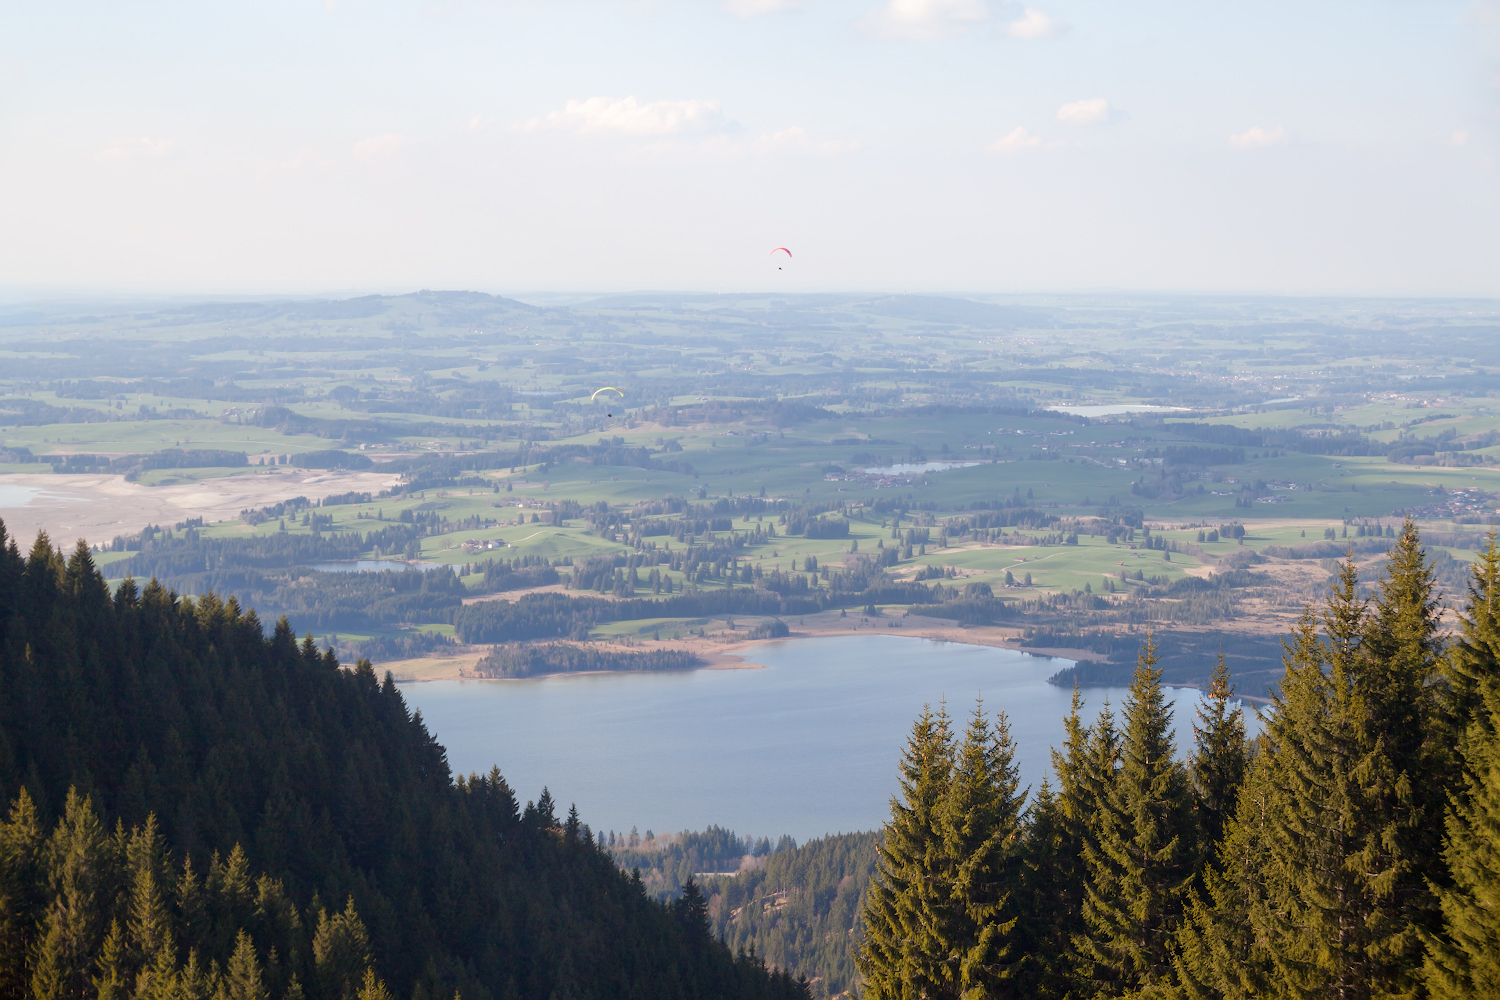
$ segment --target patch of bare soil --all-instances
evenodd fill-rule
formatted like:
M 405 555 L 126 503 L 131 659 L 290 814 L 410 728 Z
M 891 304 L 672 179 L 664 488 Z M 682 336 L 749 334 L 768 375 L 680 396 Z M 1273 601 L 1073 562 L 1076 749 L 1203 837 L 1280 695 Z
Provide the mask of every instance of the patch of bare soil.
M 359 472 L 330 472 L 281 468 L 169 486 L 146 487 L 114 475 L 0 474 L 0 486 L 12 486 L 37 491 L 23 505 L 0 508 L 8 532 L 25 548 L 40 529 L 46 531 L 55 543 L 67 548 L 79 537 L 95 544 L 110 541 L 114 536 L 136 534 L 148 525 L 168 526 L 196 516 L 214 522 L 237 517 L 240 511 L 270 505 L 301 495 L 316 500 L 331 495 L 357 491 L 375 494 L 398 483 L 398 477 L 389 473 Z

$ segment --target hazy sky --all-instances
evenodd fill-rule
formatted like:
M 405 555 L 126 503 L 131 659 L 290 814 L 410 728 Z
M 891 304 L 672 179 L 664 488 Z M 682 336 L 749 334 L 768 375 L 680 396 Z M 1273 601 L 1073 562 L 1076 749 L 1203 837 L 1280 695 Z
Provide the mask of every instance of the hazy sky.
M 958 291 L 1127 290 L 1500 295 L 1500 0 L 1225 2 L 930 0 L 717 0 L 379 3 L 360 0 L 84 4 L 3 0 L 0 4 L 0 284 L 11 294 L 94 289 L 184 292 L 307 292 L 471 288 L 493 291 L 634 289 Z M 784 244 L 796 255 L 780 272 L 768 251 Z

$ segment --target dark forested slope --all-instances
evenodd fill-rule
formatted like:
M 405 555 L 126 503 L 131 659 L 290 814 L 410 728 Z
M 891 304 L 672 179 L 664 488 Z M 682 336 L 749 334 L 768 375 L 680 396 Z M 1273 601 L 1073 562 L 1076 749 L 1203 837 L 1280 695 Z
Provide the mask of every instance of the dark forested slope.
M 444 753 L 389 680 L 381 685 L 366 664 L 351 672 L 280 624 L 268 640 L 254 614 L 211 595 L 190 602 L 155 586 L 126 583 L 112 595 L 82 546 L 67 560 L 42 537 L 25 559 L 0 529 L 0 790 L 14 807 L 0 840 L 0 934 L 6 935 L 0 990 L 4 997 L 102 996 L 113 975 L 133 994 L 153 963 L 180 970 L 183 996 L 208 996 L 221 969 L 230 995 L 268 996 L 244 985 L 262 974 L 272 997 L 379 1000 L 380 983 L 329 973 L 329 962 L 352 953 L 399 997 L 725 997 L 801 996 L 803 988 L 712 941 L 701 896 L 663 907 L 617 870 L 574 814 L 559 822 L 548 794 L 523 809 L 499 773 L 453 782 Z M 217 885 L 208 902 L 194 885 Z

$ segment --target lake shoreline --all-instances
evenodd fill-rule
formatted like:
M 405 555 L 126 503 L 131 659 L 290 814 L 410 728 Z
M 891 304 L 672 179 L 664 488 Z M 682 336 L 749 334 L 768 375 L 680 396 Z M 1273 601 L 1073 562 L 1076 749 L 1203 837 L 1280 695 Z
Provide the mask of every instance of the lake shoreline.
M 756 651 L 770 642 L 851 636 L 882 635 L 928 639 L 939 642 L 1008 649 L 1037 656 L 1072 661 L 1105 659 L 1103 654 L 1081 649 L 1021 646 L 1020 629 L 1001 626 L 961 626 L 950 620 L 918 615 L 866 617 L 861 611 L 841 616 L 836 610 L 798 617 L 787 636 L 775 639 L 726 639 L 721 636 L 641 642 L 641 648 L 689 651 L 705 662 L 689 670 L 728 670 L 763 669 L 766 665 L 756 661 Z M 525 678 L 487 678 L 474 676 L 473 668 L 491 647 L 466 647 L 463 652 L 376 664 L 377 673 L 391 672 L 397 683 L 456 680 L 511 681 L 596 674 L 631 673 L 636 671 L 558 672 L 532 675 Z

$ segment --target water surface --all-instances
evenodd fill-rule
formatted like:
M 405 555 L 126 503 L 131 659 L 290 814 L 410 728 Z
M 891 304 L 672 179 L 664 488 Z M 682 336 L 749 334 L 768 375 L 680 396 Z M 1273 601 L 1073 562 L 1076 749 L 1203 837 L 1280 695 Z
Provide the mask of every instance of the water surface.
M 1064 405 L 1046 406 L 1041 409 L 1092 417 L 1116 415 L 1139 412 L 1160 412 L 1164 413 L 1179 412 L 1190 412 L 1188 407 L 1159 406 L 1138 404 Z
M 1024 783 L 1036 786 L 1049 766 L 1049 747 L 1060 744 L 1072 690 L 1048 684 L 1046 679 L 1070 662 L 1008 650 L 885 635 L 775 641 L 755 647 L 755 659 L 767 668 L 638 674 L 601 674 L 516 681 L 452 681 L 403 684 L 402 691 L 445 747 L 455 772 L 485 771 L 496 764 L 523 800 L 536 798 L 545 783 L 563 806 L 576 802 L 585 821 L 597 829 L 696 830 L 715 823 L 754 836 L 788 833 L 801 840 L 831 832 L 874 829 L 888 817 L 888 800 L 897 787 L 897 760 L 914 720 L 926 702 L 936 707 L 945 697 L 952 715 L 967 716 L 981 692 L 988 709 L 1008 712 Z M 1195 691 L 1173 691 L 1179 747 L 1190 746 Z M 1091 720 L 1107 697 L 1119 705 L 1124 689 L 1089 689 L 1086 712 Z
M 0 484 L 0 508 L 13 508 L 25 506 L 42 491 L 36 487 Z
M 36 500 L 46 501 L 56 503 L 90 502 L 92 498 L 33 486 L 24 486 L 12 484 L 0 484 L 0 509 L 24 507 Z
M 983 463 L 972 461 L 931 461 L 922 463 L 900 463 L 882 467 L 867 468 L 863 470 L 866 474 L 881 475 L 895 475 L 916 474 L 941 471 L 952 469 L 976 466 Z

